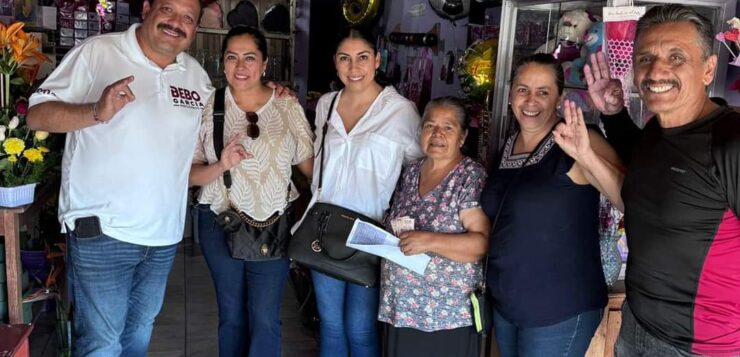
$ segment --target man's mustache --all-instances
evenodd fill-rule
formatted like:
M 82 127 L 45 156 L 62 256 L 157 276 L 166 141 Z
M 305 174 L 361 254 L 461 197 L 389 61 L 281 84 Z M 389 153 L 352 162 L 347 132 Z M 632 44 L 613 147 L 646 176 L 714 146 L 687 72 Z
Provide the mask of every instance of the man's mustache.
M 642 89 L 646 89 L 650 86 L 672 85 L 672 86 L 676 87 L 680 87 L 679 82 L 675 80 L 663 80 L 657 81 L 648 79 L 641 81 L 641 87 Z
M 157 28 L 161 30 L 167 30 L 175 32 L 179 35 L 185 38 L 187 37 L 187 35 L 182 29 L 171 26 L 165 23 L 161 23 L 157 25 Z

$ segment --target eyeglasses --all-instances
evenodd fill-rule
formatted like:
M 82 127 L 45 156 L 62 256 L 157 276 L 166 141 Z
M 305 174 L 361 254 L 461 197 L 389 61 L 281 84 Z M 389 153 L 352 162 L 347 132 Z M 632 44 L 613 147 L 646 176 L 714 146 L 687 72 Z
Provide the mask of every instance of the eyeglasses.
M 260 134 L 260 130 L 257 124 L 259 117 L 255 112 L 246 112 L 246 117 L 248 124 L 246 132 L 248 137 L 252 139 L 257 139 Z

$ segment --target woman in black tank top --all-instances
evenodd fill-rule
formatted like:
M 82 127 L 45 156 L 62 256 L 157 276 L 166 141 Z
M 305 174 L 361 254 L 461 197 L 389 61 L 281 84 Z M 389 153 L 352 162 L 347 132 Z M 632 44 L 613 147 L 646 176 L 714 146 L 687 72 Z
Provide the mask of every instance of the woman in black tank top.
M 501 356 L 583 356 L 600 321 L 607 301 L 607 292 L 600 261 L 598 226 L 599 190 L 615 202 L 619 196 L 616 184 L 600 179 L 613 170 L 619 172 L 621 165 L 616 154 L 597 131 L 586 129 L 582 115 L 572 102 L 566 101 L 565 122 L 560 119 L 557 111 L 563 89 L 563 74 L 560 66 L 550 54 L 538 54 L 525 58 L 515 71 L 511 86 L 510 106 L 520 129 L 508 139 L 497 166 L 492 169 L 481 199 L 484 210 L 494 223 L 489 250 L 488 285 L 494 299 L 494 328 Z

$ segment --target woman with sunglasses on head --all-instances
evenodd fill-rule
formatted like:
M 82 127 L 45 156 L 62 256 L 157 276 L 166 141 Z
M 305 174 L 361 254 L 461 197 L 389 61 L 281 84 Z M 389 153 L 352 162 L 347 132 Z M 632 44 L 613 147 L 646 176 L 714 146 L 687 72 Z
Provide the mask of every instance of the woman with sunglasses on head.
M 403 163 L 419 158 L 423 155 L 418 143 L 420 119 L 414 104 L 400 95 L 392 86 L 384 87 L 376 81 L 375 74 L 380 64 L 380 56 L 377 52 L 373 36 L 362 30 L 353 28 L 341 31 L 334 59 L 337 75 L 345 88 L 325 95 L 319 100 L 316 112 L 316 139 L 313 150 L 318 153 L 324 124 L 328 118 L 328 128 L 324 138 L 321 201 L 345 207 L 380 221 L 388 207 Z M 333 356 L 374 357 L 380 355 L 377 323 L 379 296 L 379 288 L 369 288 L 339 280 L 316 271 L 312 271 L 320 319 L 320 356 L 325 357 Z M 314 167 L 312 190 L 316 199 L 321 164 Z
M 269 254 L 263 259 L 246 260 L 233 258 L 228 246 L 226 234 L 217 222 L 217 215 L 230 209 L 234 209 L 247 216 L 243 222 L 259 229 L 269 229 L 270 224 L 284 224 L 277 217 L 288 219 L 291 213 L 290 204 L 298 195 L 290 180 L 292 165 L 296 165 L 304 175 L 311 178 L 313 167 L 313 135 L 300 104 L 292 98 L 281 98 L 261 80 L 269 63 L 265 36 L 256 28 L 241 26 L 230 30 L 223 40 L 222 53 L 225 77 L 228 83 L 224 95 L 223 149 L 217 157 L 214 145 L 214 106 L 217 94 L 211 97 L 204 111 L 199 143 L 196 150 L 190 176 L 190 185 L 203 186 L 198 201 L 198 230 L 200 245 L 214 282 L 219 310 L 219 356 L 281 356 L 281 336 L 280 307 L 290 262 L 284 255 L 285 247 L 276 247 L 269 244 L 287 244 L 289 232 L 285 229 L 278 230 L 278 237 L 264 247 L 276 255 Z M 226 187 L 227 179 L 223 178 L 225 171 L 230 174 L 231 188 Z

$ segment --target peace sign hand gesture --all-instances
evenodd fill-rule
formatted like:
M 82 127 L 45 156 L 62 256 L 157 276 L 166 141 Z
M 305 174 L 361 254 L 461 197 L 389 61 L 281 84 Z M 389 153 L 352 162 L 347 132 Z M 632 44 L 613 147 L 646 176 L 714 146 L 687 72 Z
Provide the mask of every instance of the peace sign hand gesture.
M 555 141 L 561 148 L 561 149 L 579 163 L 581 161 L 589 155 L 593 154 L 590 141 L 588 130 L 585 124 L 582 110 L 573 101 L 565 100 L 563 105 L 564 107 L 564 115 L 565 123 L 559 123 L 553 131 Z

